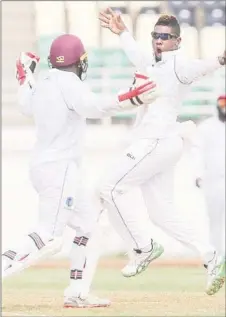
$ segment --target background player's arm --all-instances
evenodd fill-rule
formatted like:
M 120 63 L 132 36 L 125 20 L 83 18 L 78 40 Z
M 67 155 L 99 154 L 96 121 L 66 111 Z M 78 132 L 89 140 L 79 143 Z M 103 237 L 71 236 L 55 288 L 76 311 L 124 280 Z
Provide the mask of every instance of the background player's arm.
M 185 84 L 190 84 L 204 76 L 212 73 L 223 66 L 225 62 L 224 60 L 224 56 L 213 58 L 208 59 L 200 60 L 202 59 L 189 60 L 185 60 L 181 59 L 178 57 L 175 58 L 174 63 L 174 69 L 177 76 L 180 81 Z

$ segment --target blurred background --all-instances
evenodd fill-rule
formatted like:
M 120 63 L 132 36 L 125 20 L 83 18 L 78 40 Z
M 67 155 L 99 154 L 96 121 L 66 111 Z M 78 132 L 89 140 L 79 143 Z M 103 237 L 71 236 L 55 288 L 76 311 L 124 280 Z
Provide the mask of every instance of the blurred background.
M 121 49 L 118 37 L 105 30 L 100 28 L 98 18 L 99 10 L 108 6 L 120 11 L 129 29 L 144 50 L 152 52 L 150 34 L 157 19 L 161 13 L 173 14 L 179 19 L 182 29 L 182 43 L 181 48 L 185 54 L 192 58 L 207 58 L 222 54 L 225 47 L 225 1 L 183 1 L 47 1 L 2 1 L 2 8 L 2 171 L 2 237 L 3 249 L 11 244 L 17 235 L 21 235 L 27 232 L 37 219 L 37 197 L 29 181 L 28 172 L 29 159 L 35 139 L 35 132 L 33 122 L 20 114 L 17 105 L 17 82 L 15 78 L 15 61 L 21 51 L 33 51 L 40 55 L 41 59 L 39 71 L 44 71 L 48 68 L 47 59 L 49 48 L 53 39 L 60 34 L 68 32 L 78 35 L 83 41 L 88 53 L 89 65 L 87 80 L 95 93 L 114 94 L 123 87 L 130 84 L 134 69 Z M 88 125 L 85 148 L 86 149 L 83 167 L 84 177 L 89 187 L 95 186 L 101 176 L 107 169 L 110 163 L 122 148 L 122 141 L 128 134 L 136 114 L 132 111 L 101 120 L 87 120 Z M 207 231 L 207 224 L 205 210 L 205 204 L 201 190 L 195 188 L 195 183 L 189 158 L 185 152 L 177 168 L 175 180 L 176 207 L 181 209 L 196 226 L 200 235 Z M 180 121 L 191 119 L 198 123 L 205 118 L 214 114 L 217 96 L 225 91 L 225 70 L 221 69 L 212 75 L 201 80 L 192 85 L 189 93 L 180 110 Z M 107 217 L 103 215 L 101 222 L 101 230 L 105 237 L 102 247 L 104 253 L 113 253 L 124 252 L 125 247 L 120 239 L 109 225 Z M 150 229 L 160 242 L 164 243 L 166 250 L 165 257 L 184 256 L 194 257 L 193 253 L 165 235 L 155 226 Z M 146 217 L 145 208 L 139 189 L 135 190 L 127 196 L 132 208 L 136 209 L 142 217 Z M 68 230 L 65 235 L 65 246 L 64 253 L 68 251 L 70 237 L 73 233 Z

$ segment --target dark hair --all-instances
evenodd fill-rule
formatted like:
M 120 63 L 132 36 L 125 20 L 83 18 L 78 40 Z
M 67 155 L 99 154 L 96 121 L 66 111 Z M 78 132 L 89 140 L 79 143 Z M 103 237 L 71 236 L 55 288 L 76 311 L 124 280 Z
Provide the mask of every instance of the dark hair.
M 155 25 L 155 26 L 158 25 L 168 26 L 172 28 L 174 34 L 177 34 L 175 35 L 180 36 L 180 26 L 178 21 L 176 17 L 171 15 L 161 15 L 158 20 Z

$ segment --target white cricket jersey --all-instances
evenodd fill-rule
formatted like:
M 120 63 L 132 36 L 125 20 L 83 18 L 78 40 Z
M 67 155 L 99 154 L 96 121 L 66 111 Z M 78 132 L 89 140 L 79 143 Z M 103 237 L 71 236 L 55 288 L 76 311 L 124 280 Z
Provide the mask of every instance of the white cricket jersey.
M 179 112 L 179 108 L 189 89 L 190 84 L 204 76 L 222 67 L 217 58 L 202 60 L 188 60 L 182 56 L 180 50 L 171 51 L 162 53 L 162 59 L 160 62 L 156 63 L 152 56 L 147 56 L 139 49 L 138 45 L 129 32 L 125 31 L 120 35 L 121 45 L 125 53 L 131 62 L 137 69 L 138 71 L 147 75 L 156 82 L 160 95 L 157 99 L 148 106 L 139 108 L 134 128 L 133 137 L 146 138 L 164 138 L 173 134 L 179 134 L 178 125 L 176 123 Z
M 213 180 L 217 180 L 225 182 L 225 122 L 220 121 L 217 117 L 212 117 L 205 120 L 198 126 L 197 131 L 197 136 L 194 142 L 192 150 L 192 159 L 196 178 L 201 178 L 208 182 Z
M 22 113 L 29 116 L 33 116 L 36 128 L 36 135 L 37 139 L 32 157 L 31 166 L 36 166 L 43 163 L 54 161 L 72 159 L 79 160 L 81 157 L 86 125 L 86 118 L 100 118 L 104 116 L 117 113 L 121 108 L 117 98 L 107 97 L 93 93 L 86 84 L 79 79 L 76 75 L 71 72 L 61 71 L 56 69 L 52 69 L 45 74 L 40 74 L 33 91 L 26 84 L 20 87 L 18 98 Z

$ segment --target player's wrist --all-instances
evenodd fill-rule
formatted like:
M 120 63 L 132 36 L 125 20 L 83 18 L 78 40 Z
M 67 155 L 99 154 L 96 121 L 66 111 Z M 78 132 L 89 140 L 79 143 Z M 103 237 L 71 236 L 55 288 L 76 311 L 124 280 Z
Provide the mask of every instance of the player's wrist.
M 125 28 L 121 29 L 118 31 L 118 35 L 121 36 L 129 31 L 128 30 L 125 26 Z

